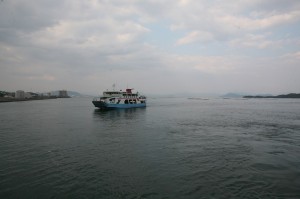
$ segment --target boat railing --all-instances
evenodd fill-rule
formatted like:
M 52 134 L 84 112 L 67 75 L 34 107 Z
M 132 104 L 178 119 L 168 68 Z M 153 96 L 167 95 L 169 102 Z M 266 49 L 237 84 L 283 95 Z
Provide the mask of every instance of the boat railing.
M 100 97 L 95 97 L 94 96 L 93 101 L 100 101 Z

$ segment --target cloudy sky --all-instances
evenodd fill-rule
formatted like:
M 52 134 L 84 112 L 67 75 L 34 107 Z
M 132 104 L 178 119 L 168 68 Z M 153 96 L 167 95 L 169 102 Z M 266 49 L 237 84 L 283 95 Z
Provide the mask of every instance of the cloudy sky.
M 72 90 L 90 94 L 98 94 L 115 83 L 117 88 L 132 87 L 145 94 L 178 93 L 212 93 L 223 94 L 228 92 L 259 93 L 267 93 L 276 94 L 294 92 L 300 92 L 300 0 L 158 0 L 13 0 L 0 0 L 0 90 L 14 91 L 20 89 L 27 91 L 48 91 L 60 89 Z

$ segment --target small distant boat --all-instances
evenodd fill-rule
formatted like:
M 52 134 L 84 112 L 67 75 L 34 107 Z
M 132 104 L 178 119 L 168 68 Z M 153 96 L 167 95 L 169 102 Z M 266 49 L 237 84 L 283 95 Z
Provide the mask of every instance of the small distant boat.
M 139 92 L 132 92 L 133 89 L 126 89 L 126 91 L 121 91 L 123 90 L 117 91 L 105 91 L 103 92 L 103 96 L 99 97 L 93 99 L 92 103 L 93 103 L 95 107 L 97 107 L 101 109 L 112 109 L 127 108 L 131 108 L 146 107 L 146 96 L 140 95 Z

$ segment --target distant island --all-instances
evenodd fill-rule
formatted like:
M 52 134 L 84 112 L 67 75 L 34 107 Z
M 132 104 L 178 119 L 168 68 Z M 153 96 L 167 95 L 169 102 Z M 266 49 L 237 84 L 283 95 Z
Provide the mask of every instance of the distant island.
M 243 98 L 300 98 L 300 93 L 296 94 L 298 93 L 292 93 L 288 94 L 284 94 L 275 96 L 263 96 L 259 95 L 253 96 L 243 96 Z

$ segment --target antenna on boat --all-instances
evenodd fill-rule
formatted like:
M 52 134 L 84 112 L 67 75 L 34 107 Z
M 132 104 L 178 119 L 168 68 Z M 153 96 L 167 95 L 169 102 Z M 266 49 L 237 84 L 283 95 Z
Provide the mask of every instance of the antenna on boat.
M 115 91 L 115 83 L 111 86 L 113 87 L 113 91 Z

